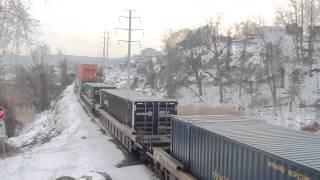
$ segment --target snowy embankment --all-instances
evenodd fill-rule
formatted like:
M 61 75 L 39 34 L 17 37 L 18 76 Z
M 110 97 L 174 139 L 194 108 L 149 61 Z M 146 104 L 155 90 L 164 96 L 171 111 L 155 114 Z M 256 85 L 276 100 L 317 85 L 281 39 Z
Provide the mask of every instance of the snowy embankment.
M 184 106 L 183 113 L 185 115 L 192 115 L 192 113 L 209 114 L 214 114 L 219 111 L 217 114 L 223 113 L 230 114 L 242 114 L 254 118 L 265 121 L 271 124 L 297 130 L 300 130 L 311 125 L 316 122 L 316 123 L 320 124 L 320 118 L 319 111 L 314 108 L 299 108 L 299 104 L 293 104 L 293 108 L 292 112 L 289 112 L 289 105 L 284 105 L 280 108 L 273 108 L 267 107 L 272 104 L 272 97 L 268 86 L 261 84 L 260 91 L 255 97 L 255 108 L 249 108 L 252 100 L 251 94 L 243 92 L 240 99 L 238 85 L 230 86 L 224 88 L 224 103 L 219 102 L 219 86 L 213 86 L 207 82 L 203 82 L 203 96 L 201 96 L 202 103 L 200 100 L 190 89 L 184 88 L 179 88 L 177 100 L 179 100 L 179 105 Z M 114 62 L 106 64 L 105 73 L 106 78 L 105 82 L 113 84 L 120 88 L 126 85 L 127 75 L 126 66 L 124 61 L 119 62 Z M 301 88 L 301 92 L 300 97 L 308 106 L 313 104 L 320 96 L 318 77 L 315 75 L 312 77 L 306 76 L 303 84 Z M 166 94 L 164 90 L 158 91 L 144 86 L 145 78 L 143 75 L 137 73 L 135 68 L 133 68 L 131 76 L 134 77 L 140 77 L 135 90 L 151 95 L 162 97 Z M 288 95 L 284 92 L 287 87 L 278 92 L 279 99 L 285 99 Z M 186 111 L 186 107 L 196 109 L 198 110 L 185 113 Z M 194 85 L 189 87 L 192 87 L 197 93 L 197 87 Z M 239 112 L 240 107 L 244 111 Z M 131 82 L 132 84 L 134 82 L 132 77 Z M 258 58 L 254 58 L 255 61 Z
M 56 179 L 60 177 L 67 176 L 79 179 L 106 179 L 153 179 L 153 174 L 147 167 L 138 163 L 131 163 L 131 166 L 122 165 L 128 160 L 125 153 L 114 144 L 110 135 L 101 128 L 97 119 L 88 116 L 79 103 L 73 91 L 73 87 L 69 86 L 65 91 L 53 107 L 49 110 L 38 115 L 32 125 L 27 129 L 25 133 L 17 137 L 9 139 L 7 143 L 19 147 L 22 152 L 14 156 L 0 160 L 0 178 L 8 180 L 30 179 L 37 180 Z

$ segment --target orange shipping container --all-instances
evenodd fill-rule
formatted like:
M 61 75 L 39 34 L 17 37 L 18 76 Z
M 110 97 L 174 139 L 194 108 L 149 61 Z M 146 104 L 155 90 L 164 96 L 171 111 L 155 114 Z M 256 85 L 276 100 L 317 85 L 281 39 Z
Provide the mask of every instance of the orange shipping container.
M 77 69 L 77 79 L 81 81 L 96 81 L 97 79 L 97 65 L 95 64 L 78 64 Z

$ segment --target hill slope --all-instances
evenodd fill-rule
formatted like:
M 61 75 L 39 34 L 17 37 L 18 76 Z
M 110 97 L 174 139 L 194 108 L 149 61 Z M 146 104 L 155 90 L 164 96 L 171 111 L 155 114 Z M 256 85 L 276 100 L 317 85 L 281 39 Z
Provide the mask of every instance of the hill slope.
M 15 138 L 11 138 L 8 142 L 13 145 L 19 147 L 22 152 L 14 156 L 0 161 L 0 175 L 1 179 L 11 180 L 28 179 L 55 179 L 64 176 L 68 176 L 76 178 L 87 176 L 97 179 L 104 179 L 108 178 L 117 179 L 152 179 L 152 173 L 144 166 L 133 160 L 128 159 L 127 155 L 113 143 L 112 137 L 105 131 L 101 127 L 97 119 L 88 116 L 81 106 L 72 90 L 73 86 L 69 86 L 64 92 L 54 106 L 49 110 L 38 115 L 33 124 L 27 129 L 25 133 Z

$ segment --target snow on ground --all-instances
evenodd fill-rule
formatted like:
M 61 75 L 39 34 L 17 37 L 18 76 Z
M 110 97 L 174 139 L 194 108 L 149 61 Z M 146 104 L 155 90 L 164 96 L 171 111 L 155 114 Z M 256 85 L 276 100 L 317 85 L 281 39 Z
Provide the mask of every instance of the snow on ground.
M 267 123 L 279 126 L 281 126 L 296 130 L 300 130 L 305 127 L 310 125 L 315 122 L 318 122 L 319 118 L 314 110 L 309 108 L 298 108 L 294 110 L 296 111 L 290 112 L 288 111 L 288 107 L 283 107 L 285 108 L 279 108 L 275 109 L 271 108 L 258 109 L 255 115 L 257 119 L 266 121 Z
M 251 94 L 246 93 L 243 89 L 241 100 L 239 99 L 238 90 L 238 86 L 226 87 L 224 89 L 224 104 L 219 103 L 219 87 L 204 83 L 203 86 L 203 96 L 200 98 L 204 101 L 202 103 L 199 98 L 190 89 L 184 88 L 180 88 L 178 91 L 178 95 L 177 99 L 180 105 L 199 105 L 200 108 L 203 105 L 210 107 L 231 107 L 238 109 L 239 107 L 244 108 L 245 112 L 242 113 L 250 117 L 265 121 L 268 123 L 293 129 L 298 130 L 315 122 L 320 122 L 319 112 L 312 108 L 298 108 L 299 104 L 294 104 L 293 108 L 293 112 L 289 112 L 289 106 L 285 105 L 281 108 L 268 108 L 272 103 L 272 98 L 268 85 L 261 85 L 259 88 L 260 93 L 256 97 L 255 103 L 258 103 L 255 108 L 249 108 L 251 101 Z M 125 61 L 120 61 L 106 64 L 105 72 L 106 82 L 115 84 L 118 87 L 125 87 L 127 78 L 126 63 Z M 317 87 L 317 83 L 320 88 L 320 80 L 317 82 L 317 74 L 314 74 L 313 77 L 306 76 L 301 90 L 301 99 L 303 99 L 307 105 L 313 104 L 320 96 L 320 92 Z M 144 84 L 138 84 L 138 86 L 135 90 L 151 95 L 162 97 L 165 97 L 165 91 L 160 92 L 144 86 Z M 280 99 L 288 97 L 284 89 L 278 91 Z M 133 66 L 131 77 L 138 76 L 143 80 L 144 76 L 140 77 Z M 197 92 L 196 84 L 191 86 L 191 88 Z
M 82 177 L 91 176 L 94 180 L 105 179 L 110 176 L 113 179 L 153 179 L 153 173 L 144 165 L 137 163 L 132 163 L 130 167 L 122 163 L 128 161 L 124 152 L 113 143 L 113 139 L 107 132 L 103 131 L 96 119 L 88 116 L 79 103 L 73 91 L 73 87 L 69 86 L 56 103 L 53 108 L 38 115 L 36 119 L 27 132 L 17 137 L 9 139 L 7 143 L 20 147 L 22 152 L 14 156 L 4 159 L 0 161 L 0 179 L 11 180 L 38 180 L 55 179 L 64 176 L 69 176 L 78 179 Z M 122 168 L 118 168 L 120 164 Z

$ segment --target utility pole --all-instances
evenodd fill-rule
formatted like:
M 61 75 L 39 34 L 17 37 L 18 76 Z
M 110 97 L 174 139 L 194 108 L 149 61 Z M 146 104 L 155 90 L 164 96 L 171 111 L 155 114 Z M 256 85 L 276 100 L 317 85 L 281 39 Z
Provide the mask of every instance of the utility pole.
M 106 43 L 106 35 L 105 37 L 106 33 L 107 32 L 104 32 L 103 41 L 103 61 L 105 61 L 105 57 Z
M 104 38 L 103 42 L 104 40 L 103 45 L 103 60 L 107 60 L 108 62 L 109 58 L 109 39 L 110 41 L 109 33 L 110 35 L 109 31 L 105 32 L 104 31 L 104 35 L 103 40 Z
M 140 41 L 132 41 L 131 36 L 132 31 L 140 31 L 144 29 L 132 29 L 132 19 L 139 19 L 141 23 L 140 17 L 134 17 L 133 18 L 132 13 L 134 10 L 128 10 L 129 14 L 129 16 L 120 16 L 119 19 L 121 18 L 125 18 L 128 19 L 129 25 L 128 23 L 128 28 L 116 28 L 116 29 L 128 31 L 128 40 L 118 40 L 118 44 L 120 42 L 126 42 L 128 45 L 128 52 L 127 69 L 127 87 L 129 90 L 130 86 L 130 82 L 131 64 L 131 43 L 135 42 L 140 44 Z
M 109 32 L 107 32 L 107 48 L 106 59 L 108 62 L 109 58 L 109 43 L 110 37 L 109 36 Z

